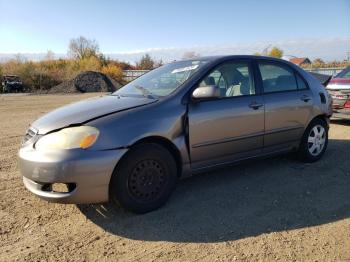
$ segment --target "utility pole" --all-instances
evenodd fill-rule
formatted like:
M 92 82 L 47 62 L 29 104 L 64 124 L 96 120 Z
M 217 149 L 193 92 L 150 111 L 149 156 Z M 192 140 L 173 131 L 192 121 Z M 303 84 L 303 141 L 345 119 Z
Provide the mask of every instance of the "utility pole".
M 40 75 L 39 82 L 40 90 L 42 90 L 42 84 L 41 86 L 42 80 L 42 74 L 40 71 Z

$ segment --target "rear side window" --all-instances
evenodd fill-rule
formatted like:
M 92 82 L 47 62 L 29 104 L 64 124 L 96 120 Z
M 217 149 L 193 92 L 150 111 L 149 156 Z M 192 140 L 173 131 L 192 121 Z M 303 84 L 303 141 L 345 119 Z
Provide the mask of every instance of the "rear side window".
M 290 91 L 298 89 L 297 81 L 295 76 L 293 70 L 288 68 L 285 66 L 274 63 L 264 62 L 259 62 L 259 68 L 261 75 L 263 83 L 264 92 L 266 93 L 286 91 Z
M 295 74 L 296 76 L 298 88 L 299 90 L 303 90 L 308 88 L 306 83 L 304 79 L 302 79 L 302 78 L 299 74 Z

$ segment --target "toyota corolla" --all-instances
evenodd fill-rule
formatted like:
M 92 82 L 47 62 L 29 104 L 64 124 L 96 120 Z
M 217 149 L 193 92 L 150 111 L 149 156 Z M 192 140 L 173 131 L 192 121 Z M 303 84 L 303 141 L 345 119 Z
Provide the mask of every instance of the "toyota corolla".
M 179 178 L 216 167 L 252 158 L 294 151 L 302 161 L 313 162 L 321 158 L 327 148 L 329 119 L 332 112 L 330 99 L 325 89 L 315 77 L 289 62 L 273 58 L 254 56 L 224 56 L 220 57 L 209 57 L 170 63 L 149 72 L 126 85 L 114 93 L 65 106 L 48 113 L 31 124 L 25 136 L 19 152 L 19 164 L 25 187 L 39 197 L 49 201 L 63 203 L 93 203 L 111 201 L 135 213 L 144 213 L 158 208 L 168 200 Z

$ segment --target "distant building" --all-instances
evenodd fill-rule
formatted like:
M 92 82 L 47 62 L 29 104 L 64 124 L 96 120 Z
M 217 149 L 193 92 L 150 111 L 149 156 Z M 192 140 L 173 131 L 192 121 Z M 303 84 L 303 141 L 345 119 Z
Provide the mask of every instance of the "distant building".
M 307 57 L 302 58 L 298 58 L 294 57 L 295 58 L 290 58 L 289 61 L 299 66 L 304 65 L 310 65 L 311 63 L 310 59 L 306 58 Z

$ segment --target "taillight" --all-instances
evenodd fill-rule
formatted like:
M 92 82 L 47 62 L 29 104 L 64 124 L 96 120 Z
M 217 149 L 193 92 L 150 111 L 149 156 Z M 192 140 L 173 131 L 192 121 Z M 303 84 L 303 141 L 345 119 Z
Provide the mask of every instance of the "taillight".
M 350 100 L 347 100 L 347 101 L 344 106 L 344 108 L 350 108 Z

